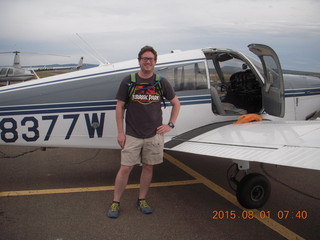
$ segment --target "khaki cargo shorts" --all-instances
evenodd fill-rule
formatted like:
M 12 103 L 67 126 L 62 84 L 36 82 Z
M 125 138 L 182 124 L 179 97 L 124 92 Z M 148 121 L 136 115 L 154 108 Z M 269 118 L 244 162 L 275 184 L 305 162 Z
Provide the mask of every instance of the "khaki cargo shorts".
M 156 134 L 154 137 L 143 139 L 136 138 L 128 135 L 126 135 L 126 140 L 125 145 L 121 152 L 121 164 L 127 166 L 132 166 L 138 164 L 143 164 L 154 165 L 159 164 L 163 162 L 164 135 L 160 134 Z

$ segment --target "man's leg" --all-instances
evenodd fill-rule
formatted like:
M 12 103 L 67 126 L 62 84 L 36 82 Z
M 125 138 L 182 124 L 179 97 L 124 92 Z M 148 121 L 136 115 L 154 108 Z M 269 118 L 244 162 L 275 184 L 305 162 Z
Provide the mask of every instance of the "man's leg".
M 148 204 L 145 199 L 147 195 L 150 185 L 152 179 L 153 171 L 153 165 L 143 164 L 142 173 L 141 172 L 140 183 L 139 198 L 137 202 L 138 208 L 142 213 L 146 214 L 150 214 L 152 213 L 152 209 L 151 208 Z
M 115 182 L 114 201 L 119 202 L 122 195 L 128 182 L 128 179 L 132 169 L 134 165 L 138 164 L 141 162 L 141 158 L 140 154 L 141 152 L 141 148 L 143 145 L 143 139 L 140 139 L 136 138 L 126 135 L 126 141 L 124 149 L 122 149 L 121 154 L 121 166 L 118 172 L 116 177 Z
M 147 195 L 151 181 L 152 181 L 153 171 L 153 165 L 143 164 L 143 166 L 140 179 L 140 184 L 139 199 L 145 199 Z
M 134 166 L 127 166 L 121 165 L 121 166 L 118 172 L 115 180 L 115 184 L 114 197 L 113 201 L 120 202 L 121 197 L 123 193 L 128 182 L 128 179 L 130 174 L 133 167 Z
M 114 199 L 113 201 L 109 208 L 107 215 L 110 218 L 117 218 L 119 217 L 120 201 L 122 195 L 124 191 L 127 184 L 130 173 L 133 167 L 134 166 L 127 166 L 121 165 L 121 166 L 117 174 L 115 181 Z

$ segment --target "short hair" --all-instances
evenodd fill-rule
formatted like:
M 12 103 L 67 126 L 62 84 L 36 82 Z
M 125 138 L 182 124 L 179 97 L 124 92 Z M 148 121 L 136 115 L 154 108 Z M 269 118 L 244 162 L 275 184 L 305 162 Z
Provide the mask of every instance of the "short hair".
M 142 55 L 146 52 L 150 51 L 151 52 L 154 54 L 155 58 L 156 61 L 157 59 L 157 53 L 154 49 L 153 47 L 146 45 L 148 46 L 144 46 L 143 49 L 142 47 L 138 55 L 138 59 L 140 60 Z

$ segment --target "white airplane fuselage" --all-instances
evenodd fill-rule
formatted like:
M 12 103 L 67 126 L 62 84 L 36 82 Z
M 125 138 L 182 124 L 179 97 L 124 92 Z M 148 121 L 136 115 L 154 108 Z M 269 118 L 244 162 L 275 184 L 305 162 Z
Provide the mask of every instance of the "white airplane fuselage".
M 0 88 L 0 145 L 8 145 L 70 147 L 99 148 L 118 148 L 116 123 L 115 119 L 116 93 L 122 79 L 131 73 L 139 71 L 138 59 L 84 70 L 7 86 Z M 181 109 L 175 128 L 166 137 L 167 141 L 175 136 L 196 128 L 213 123 L 235 120 L 243 113 L 255 113 L 262 114 L 264 118 L 276 119 L 264 112 L 266 100 L 264 100 L 265 92 L 273 90 L 273 86 L 265 90 L 266 81 L 263 77 L 262 70 L 242 54 L 228 49 L 213 49 L 178 52 L 159 56 L 155 72 L 168 79 L 172 85 L 181 103 Z M 279 93 L 275 91 L 277 97 L 285 99 L 285 113 L 283 118 L 276 118 L 283 120 L 304 120 L 313 113 L 320 110 L 320 78 L 300 76 L 284 76 L 285 91 Z M 163 123 L 168 123 L 171 107 L 168 102 L 167 108 L 163 110 Z M 218 105 L 213 95 L 213 90 L 217 93 Z M 247 65 L 248 69 L 240 69 L 243 64 Z M 277 99 L 276 104 L 282 104 Z

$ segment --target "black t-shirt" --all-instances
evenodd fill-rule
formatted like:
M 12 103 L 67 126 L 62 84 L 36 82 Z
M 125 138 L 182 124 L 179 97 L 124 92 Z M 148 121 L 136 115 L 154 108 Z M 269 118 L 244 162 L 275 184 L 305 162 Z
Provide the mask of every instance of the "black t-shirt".
M 144 79 L 140 78 L 138 74 L 136 74 L 136 85 L 135 90 L 133 94 L 130 99 L 128 99 L 129 93 L 128 94 L 129 85 L 131 82 L 131 77 L 130 75 L 124 78 L 121 83 L 115 99 L 127 102 L 127 107 L 125 116 L 126 126 L 126 134 L 138 138 L 149 138 L 155 136 L 157 127 L 162 126 L 162 116 L 161 103 L 162 99 L 157 92 L 155 87 L 156 81 L 155 82 L 156 75 L 148 79 Z M 163 97 L 170 101 L 175 97 L 175 93 L 173 89 L 167 79 L 163 78 L 161 80 L 161 85 L 163 93 Z

